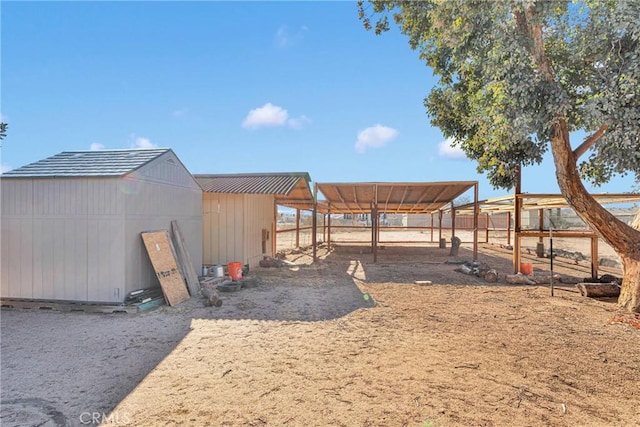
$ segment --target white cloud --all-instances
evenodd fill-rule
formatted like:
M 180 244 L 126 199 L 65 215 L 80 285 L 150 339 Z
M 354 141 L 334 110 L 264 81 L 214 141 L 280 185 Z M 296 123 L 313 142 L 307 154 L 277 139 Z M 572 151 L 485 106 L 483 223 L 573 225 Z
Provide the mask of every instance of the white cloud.
M 136 148 L 156 148 L 157 146 L 158 145 L 152 143 L 149 138 L 140 137 L 136 137 L 134 143 Z
M 289 29 L 286 25 L 281 25 L 277 30 L 275 34 L 274 39 L 275 45 L 279 48 L 284 49 L 289 48 L 302 42 L 305 32 L 308 31 L 308 27 L 305 25 L 301 26 L 299 30 L 292 34 Z
M 447 138 L 447 139 L 439 143 L 438 150 L 439 155 L 442 157 L 454 159 L 462 159 L 466 158 L 466 155 L 462 149 L 458 147 L 453 147 L 454 138 Z
M 273 104 L 268 103 L 263 106 L 249 111 L 248 115 L 243 121 L 242 126 L 246 128 L 256 128 L 270 126 L 282 126 L 287 122 L 288 116 L 287 110 Z
M 95 142 L 90 145 L 90 149 L 91 151 L 95 151 L 104 150 L 105 148 L 105 146 L 104 145 L 100 143 Z
M 1 164 L 0 165 L 0 173 L 4 173 L 9 171 L 13 169 L 10 165 L 3 163 Z
M 287 123 L 290 128 L 298 130 L 304 128 L 307 124 L 311 123 L 311 119 L 304 115 L 302 115 L 301 117 L 288 119 Z
M 357 152 L 364 153 L 369 148 L 377 148 L 385 145 L 398 136 L 398 130 L 378 124 L 374 125 L 376 126 L 369 127 L 359 132 L 355 148 Z
M 133 133 L 129 135 L 130 141 L 130 146 L 133 148 L 157 148 L 157 145 L 151 142 L 150 139 L 143 137 L 138 137 Z

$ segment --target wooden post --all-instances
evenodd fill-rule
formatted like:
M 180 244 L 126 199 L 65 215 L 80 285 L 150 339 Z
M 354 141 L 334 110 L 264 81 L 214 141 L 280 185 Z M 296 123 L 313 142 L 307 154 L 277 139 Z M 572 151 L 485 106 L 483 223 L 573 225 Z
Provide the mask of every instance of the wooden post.
M 324 212 L 322 216 L 323 222 L 323 227 L 322 225 L 323 233 L 323 241 L 326 242 L 326 215 Z
M 512 216 L 510 211 L 508 211 L 507 214 L 507 245 L 510 245 L 511 243 L 511 216 Z
M 314 183 L 313 205 L 312 214 L 312 237 L 313 259 L 314 264 L 317 260 L 317 235 L 316 237 L 317 229 L 317 192 L 318 188 L 317 187 L 317 183 Z
M 328 207 L 328 220 L 327 237 L 327 241 L 326 239 L 327 245 L 327 250 L 330 251 L 331 249 L 331 206 L 329 202 Z
M 296 207 L 296 223 L 295 242 L 295 248 L 299 248 L 300 226 L 300 209 Z
M 520 197 L 521 189 L 521 171 L 520 167 L 517 167 L 517 173 L 514 197 L 514 233 L 513 260 L 513 265 L 514 275 L 519 271 L 521 243 L 519 234 L 521 230 L 521 207 L 522 201 Z
M 451 237 L 454 237 L 455 235 L 455 208 L 453 202 L 451 202 L 451 207 L 450 205 L 451 213 Z
M 434 219 L 433 212 L 431 212 L 430 215 L 430 242 L 433 242 L 434 232 Z
M 372 241 L 373 249 L 373 262 L 376 263 L 377 261 L 377 250 L 378 228 L 378 213 L 377 204 L 373 206 L 371 217 L 372 226 L 373 232 L 372 237 L 373 235 L 373 243 Z
M 478 198 L 479 188 L 477 182 L 474 186 L 474 216 L 473 221 L 474 225 L 473 238 L 473 260 L 477 262 L 478 256 L 478 225 L 479 207 Z
M 490 216 L 488 212 L 485 215 L 485 243 L 489 243 L 489 232 Z
M 271 252 L 270 256 L 274 257 L 277 251 L 277 244 L 276 240 L 277 232 L 277 224 L 278 212 L 277 205 L 274 198 L 274 220 L 271 229 L 271 233 L 272 237 L 271 242 Z
M 439 219 L 439 233 L 438 238 L 439 236 L 439 242 L 442 242 L 442 225 L 443 211 L 441 210 L 438 211 Z
M 598 276 L 598 238 L 599 237 L 595 236 L 591 238 L 591 270 L 592 278 L 597 278 Z

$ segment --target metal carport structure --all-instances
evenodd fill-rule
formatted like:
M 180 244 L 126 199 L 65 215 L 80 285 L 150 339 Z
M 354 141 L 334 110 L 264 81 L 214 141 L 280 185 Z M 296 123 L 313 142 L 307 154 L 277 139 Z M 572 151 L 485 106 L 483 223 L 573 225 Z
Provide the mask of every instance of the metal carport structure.
M 312 241 L 314 262 L 317 257 L 317 245 L 316 236 L 318 212 L 325 213 L 351 214 L 366 213 L 371 214 L 372 232 L 371 244 L 374 262 L 377 262 L 377 247 L 379 231 L 379 214 L 384 213 L 403 213 L 407 214 L 430 213 L 438 212 L 448 206 L 453 206 L 453 201 L 472 188 L 474 189 L 474 228 L 473 257 L 477 260 L 478 181 L 451 181 L 447 182 L 367 182 L 345 183 L 314 183 L 313 226 Z M 318 201 L 318 190 L 324 197 L 324 201 Z M 330 236 L 330 214 L 328 227 Z

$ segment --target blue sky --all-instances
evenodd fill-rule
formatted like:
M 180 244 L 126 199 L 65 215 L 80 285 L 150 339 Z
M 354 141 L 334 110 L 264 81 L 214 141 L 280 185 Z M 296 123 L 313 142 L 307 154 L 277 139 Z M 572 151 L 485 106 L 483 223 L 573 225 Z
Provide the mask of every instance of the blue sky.
M 2 170 L 19 167 L 63 151 L 141 147 L 171 147 L 191 173 L 308 172 L 315 182 L 399 181 L 412 182 L 479 180 L 480 199 L 504 195 L 508 190 L 493 189 L 483 175 L 476 173 L 476 164 L 448 147 L 440 129 L 431 127 L 422 102 L 435 81 L 430 70 L 409 47 L 406 38 L 396 31 L 381 36 L 365 31 L 359 19 L 355 2 L 21 2 L 1 1 L 1 118 L 10 125 L 1 150 Z M 540 166 L 523 170 L 523 192 L 558 193 L 551 157 Z M 627 192 L 633 187 L 633 177 L 616 179 L 593 192 Z

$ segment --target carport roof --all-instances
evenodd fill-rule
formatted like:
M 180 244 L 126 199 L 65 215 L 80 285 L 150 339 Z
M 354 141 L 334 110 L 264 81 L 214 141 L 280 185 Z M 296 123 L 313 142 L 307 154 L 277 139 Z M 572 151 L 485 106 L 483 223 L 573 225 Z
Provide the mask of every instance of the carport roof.
M 560 208 L 567 208 L 571 207 L 565 197 L 559 194 L 535 194 L 524 193 L 517 195 L 522 201 L 522 210 L 530 210 Z M 515 208 L 515 194 L 502 196 L 484 200 L 478 202 L 480 213 L 490 213 L 513 212 Z M 640 193 L 600 193 L 602 194 L 591 194 L 600 204 L 615 204 L 636 202 L 640 201 Z M 473 203 L 454 207 L 457 213 L 472 213 L 474 208 Z
M 379 213 L 432 213 L 445 207 L 467 191 L 477 185 L 478 181 L 453 181 L 451 182 L 380 182 L 358 183 L 318 183 L 317 187 L 324 197 L 324 202 L 328 205 L 317 208 L 321 211 L 325 208 L 330 208 L 330 213 L 369 213 L 373 204 L 377 204 Z
M 276 203 L 283 206 L 293 207 L 302 206 L 310 206 L 314 203 L 310 187 L 310 175 L 305 172 L 284 172 L 282 173 L 255 173 L 233 174 L 197 174 L 193 175 L 204 192 L 236 194 L 264 194 L 275 195 Z

